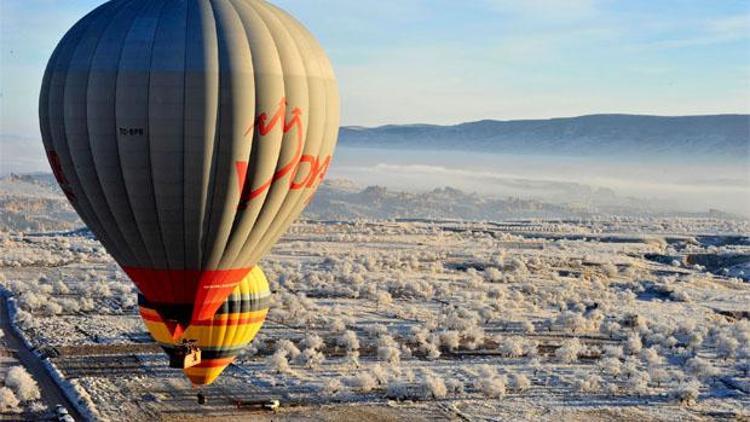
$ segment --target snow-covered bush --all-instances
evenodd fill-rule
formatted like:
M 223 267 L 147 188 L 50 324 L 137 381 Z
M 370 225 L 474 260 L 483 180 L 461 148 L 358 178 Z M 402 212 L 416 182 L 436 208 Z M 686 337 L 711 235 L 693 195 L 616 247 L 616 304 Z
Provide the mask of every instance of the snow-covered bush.
M 80 309 L 84 311 L 93 311 L 95 308 L 95 302 L 93 298 L 87 297 L 82 297 L 80 301 Z
M 378 387 L 378 382 L 372 374 L 368 372 L 362 372 L 354 376 L 346 378 L 345 383 L 351 387 L 363 393 L 369 392 Z
M 41 394 L 36 382 L 26 370 L 21 366 L 13 366 L 8 372 L 5 379 L 5 385 L 13 390 L 20 401 L 27 402 L 33 400 L 41 399 Z
M 61 298 L 57 300 L 58 304 L 62 307 L 62 311 L 68 313 L 74 313 L 80 311 L 81 306 L 80 303 L 73 299 L 69 298 Z
M 463 395 L 465 391 L 465 387 L 463 382 L 459 379 L 453 378 L 449 378 L 445 383 L 447 389 L 450 394 L 454 396 L 459 396 Z
M 506 382 L 505 377 L 497 376 L 493 378 L 481 378 L 476 381 L 475 388 L 480 391 L 488 398 L 498 398 L 504 396 L 506 392 Z
M 320 351 L 313 348 L 306 348 L 296 359 L 299 363 L 310 369 L 317 369 L 321 366 L 325 359 L 325 355 Z
M 336 344 L 341 347 L 344 347 L 347 352 L 351 352 L 356 351 L 360 348 L 360 344 L 357 335 L 354 331 L 348 330 L 342 333 L 336 340 Z
M 652 382 L 656 383 L 657 386 L 661 386 L 664 383 L 669 382 L 672 378 L 671 374 L 665 369 L 660 367 L 650 367 L 648 371 L 650 378 Z
M 589 327 L 588 321 L 581 314 L 574 312 L 566 311 L 560 314 L 559 314 L 555 322 L 557 326 L 564 330 L 573 332 L 574 333 L 583 331 L 587 331 Z
M 458 331 L 451 330 L 440 333 L 440 340 L 441 344 L 450 350 L 454 351 L 458 349 L 460 345 L 460 335 Z
M 268 363 L 270 367 L 278 373 L 291 373 L 291 368 L 288 359 L 288 351 L 282 349 L 278 349 L 273 355 L 269 357 Z
M 588 374 L 585 378 L 581 380 L 577 380 L 576 387 L 576 391 L 583 393 L 597 393 L 601 391 L 604 384 L 604 381 L 602 377 L 596 374 Z
M 370 337 L 375 338 L 388 333 L 388 330 L 386 326 L 382 324 L 373 324 L 365 326 L 364 330 L 366 334 Z
M 49 297 L 43 294 L 30 291 L 26 291 L 18 297 L 18 303 L 21 309 L 32 312 L 41 308 L 47 303 L 49 302 Z
M 623 347 L 618 345 L 606 345 L 602 347 L 605 356 L 608 357 L 619 358 L 623 358 L 624 354 Z
M 400 361 L 401 352 L 398 344 L 391 336 L 387 335 L 382 335 L 378 338 L 377 345 L 377 355 L 380 360 L 386 361 L 393 365 L 398 365 Z
M 514 373 L 516 374 L 511 374 L 510 379 L 510 384 L 513 390 L 519 392 L 523 392 L 527 390 L 531 387 L 531 382 L 525 374 L 521 373 Z
M 323 387 L 324 393 L 328 395 L 335 395 L 342 391 L 344 386 L 340 380 L 336 378 L 327 379 Z
M 50 299 L 44 305 L 43 310 L 43 314 L 47 316 L 51 316 L 58 315 L 63 312 L 63 307 L 58 303 L 57 302 Z
M 684 289 L 675 289 L 675 290 L 671 292 L 670 297 L 673 301 L 680 302 L 690 302 L 693 300 L 692 299 L 688 292 Z
M 431 373 L 426 373 L 422 381 L 421 386 L 423 397 L 428 398 L 433 398 L 437 399 L 446 397 L 448 392 L 447 388 L 443 379 L 436 375 Z
M 389 292 L 380 290 L 376 293 L 375 298 L 376 303 L 379 309 L 387 306 L 391 304 L 393 301 L 391 294 Z
M 643 345 L 640 336 L 636 334 L 630 334 L 627 339 L 624 348 L 624 350 L 626 353 L 631 355 L 640 353 L 642 349 Z
M 435 360 L 439 358 L 441 354 L 439 347 L 432 343 L 426 343 L 420 346 L 420 350 L 424 353 L 426 358 L 429 360 Z
M 275 346 L 276 352 L 282 351 L 286 353 L 290 358 L 294 359 L 298 357 L 301 353 L 301 352 L 293 342 L 287 339 L 282 339 L 277 342 Z
M 484 364 L 478 366 L 478 375 L 474 383 L 474 387 L 484 395 L 489 398 L 498 398 L 505 395 L 507 382 L 505 376 L 499 375 L 497 371 L 489 365 Z
M 388 384 L 386 390 L 386 397 L 390 399 L 397 400 L 403 400 L 413 396 L 412 394 L 409 383 L 402 381 L 393 381 Z
M 618 270 L 617 266 L 611 263 L 605 263 L 605 264 L 601 266 L 601 268 L 605 275 L 610 278 L 614 277 L 618 275 Z
M 346 324 L 343 318 L 338 317 L 331 319 L 328 326 L 330 330 L 336 333 L 338 333 L 342 332 L 346 330 Z
M 514 358 L 523 356 L 525 351 L 524 348 L 525 343 L 523 338 L 516 336 L 502 338 L 498 343 L 498 351 L 504 356 Z
M 0 387 L 0 411 L 5 412 L 13 412 L 19 410 L 18 408 L 20 401 L 12 390 L 7 387 Z
M 58 294 L 67 294 L 71 291 L 70 290 L 67 285 L 63 283 L 64 282 L 58 280 L 53 283 L 53 288 L 55 293 Z
M 315 333 L 308 333 L 305 337 L 301 343 L 301 345 L 307 348 L 315 350 L 319 350 L 321 348 L 325 346 L 323 339 Z
M 555 350 L 555 356 L 557 360 L 563 363 L 571 363 L 577 361 L 579 353 L 581 353 L 584 349 L 584 347 L 580 341 L 576 338 L 572 338 L 564 341 L 560 347 Z
M 474 326 L 467 329 L 462 333 L 466 348 L 470 350 L 474 350 L 478 348 L 484 344 L 485 336 L 485 332 L 480 326 Z

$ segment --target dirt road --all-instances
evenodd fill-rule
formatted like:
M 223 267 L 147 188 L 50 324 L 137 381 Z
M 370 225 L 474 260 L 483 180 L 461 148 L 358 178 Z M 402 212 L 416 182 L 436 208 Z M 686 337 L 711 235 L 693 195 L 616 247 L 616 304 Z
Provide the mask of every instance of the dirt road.
M 37 382 L 40 388 L 43 402 L 53 411 L 57 404 L 63 404 L 68 410 L 71 416 L 77 421 L 82 421 L 87 420 L 76 409 L 65 396 L 62 391 L 48 373 L 44 367 L 41 360 L 30 350 L 12 328 L 9 320 L 7 298 L 5 295 L 0 295 L 0 327 L 4 332 L 4 337 L 7 348 L 15 352 L 17 358 Z

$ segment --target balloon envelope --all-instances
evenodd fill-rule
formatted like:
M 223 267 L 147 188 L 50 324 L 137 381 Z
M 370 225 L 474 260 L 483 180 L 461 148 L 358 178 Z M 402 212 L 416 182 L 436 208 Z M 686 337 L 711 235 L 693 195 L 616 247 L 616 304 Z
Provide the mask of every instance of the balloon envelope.
M 327 57 L 311 34 L 288 14 L 263 0 L 112 0 L 86 15 L 63 37 L 48 63 L 40 98 L 40 124 L 47 155 L 58 182 L 80 216 L 136 284 L 148 303 L 179 333 L 192 323 L 210 320 L 229 295 L 301 212 L 327 172 L 336 141 L 339 121 L 339 102 L 334 74 Z

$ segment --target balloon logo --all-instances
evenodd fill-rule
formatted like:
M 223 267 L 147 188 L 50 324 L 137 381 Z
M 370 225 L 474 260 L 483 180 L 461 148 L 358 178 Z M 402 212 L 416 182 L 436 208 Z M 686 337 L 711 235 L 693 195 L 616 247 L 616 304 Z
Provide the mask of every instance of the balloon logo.
M 253 338 L 262 323 L 267 307 L 268 286 L 257 264 L 307 205 L 329 168 L 338 133 L 339 102 L 335 76 L 326 55 L 312 35 L 289 14 L 262 0 L 111 0 L 85 16 L 66 33 L 49 60 L 40 95 L 40 125 L 46 153 L 56 179 L 77 212 L 136 285 L 141 293 L 140 309 L 147 328 L 175 362 L 187 349 L 189 359 L 181 361 L 186 373 L 195 384 L 209 384 Z

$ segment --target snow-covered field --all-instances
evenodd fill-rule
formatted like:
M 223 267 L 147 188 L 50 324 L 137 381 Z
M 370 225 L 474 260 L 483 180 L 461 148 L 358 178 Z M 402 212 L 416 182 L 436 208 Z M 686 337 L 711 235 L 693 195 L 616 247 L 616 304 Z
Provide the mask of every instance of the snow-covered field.
M 560 418 L 669 420 L 750 417 L 750 285 L 741 278 L 750 275 L 750 225 L 740 221 L 671 219 L 614 219 L 589 221 L 524 221 L 493 223 L 434 221 L 299 222 L 261 263 L 275 292 L 270 318 L 251 348 L 212 386 L 203 389 L 209 404 L 198 405 L 195 391 L 181 372 L 168 369 L 166 357 L 151 342 L 136 312 L 135 289 L 97 242 L 83 233 L 44 235 L 0 234 L 2 284 L 15 294 L 22 310 L 17 319 L 32 343 L 42 349 L 104 419 L 154 420 L 207 416 L 272 418 L 256 409 L 236 409 L 234 399 L 278 398 L 283 404 L 278 416 L 343 419 L 376 417 L 414 419 L 450 418 L 472 420 L 509 419 L 531 420 Z

